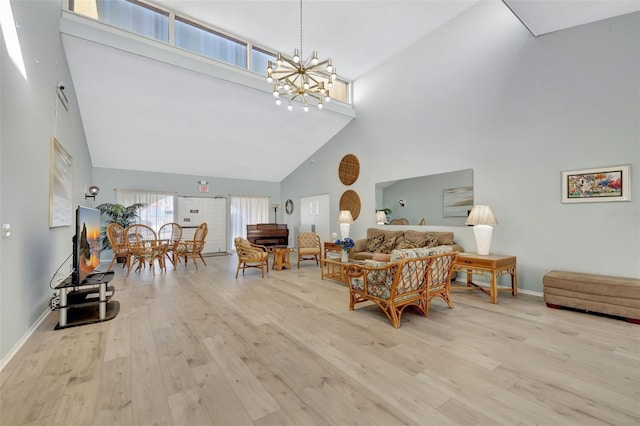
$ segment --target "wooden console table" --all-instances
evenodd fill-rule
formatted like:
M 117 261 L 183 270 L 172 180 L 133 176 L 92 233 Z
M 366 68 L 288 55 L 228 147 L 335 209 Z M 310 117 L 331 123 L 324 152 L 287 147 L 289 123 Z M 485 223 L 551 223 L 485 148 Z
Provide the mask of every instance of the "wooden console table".
M 492 303 L 496 304 L 498 299 L 498 291 L 511 290 L 513 296 L 517 296 L 517 271 L 516 256 L 488 254 L 490 255 L 479 255 L 475 253 L 459 253 L 454 267 L 456 271 L 466 272 L 467 287 L 456 286 L 452 286 L 452 289 L 478 289 L 489 295 Z M 484 287 L 473 282 L 473 274 L 490 273 L 489 291 Z M 508 273 L 511 277 L 511 289 L 507 288 L 498 288 L 497 284 L 498 276 Z

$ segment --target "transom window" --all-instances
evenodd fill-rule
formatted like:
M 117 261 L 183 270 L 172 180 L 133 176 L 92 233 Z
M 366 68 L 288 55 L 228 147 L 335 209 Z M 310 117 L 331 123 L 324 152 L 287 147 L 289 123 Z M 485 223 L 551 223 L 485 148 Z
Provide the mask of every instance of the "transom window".
M 236 66 L 256 74 L 266 76 L 267 61 L 275 61 L 276 54 L 266 49 L 254 46 L 250 43 L 217 30 L 201 23 L 197 23 L 178 15 L 167 9 L 154 6 L 146 2 L 135 0 L 68 0 L 70 11 L 128 31 L 166 43 L 212 59 Z M 330 90 L 330 98 L 350 104 L 349 82 L 337 80 Z

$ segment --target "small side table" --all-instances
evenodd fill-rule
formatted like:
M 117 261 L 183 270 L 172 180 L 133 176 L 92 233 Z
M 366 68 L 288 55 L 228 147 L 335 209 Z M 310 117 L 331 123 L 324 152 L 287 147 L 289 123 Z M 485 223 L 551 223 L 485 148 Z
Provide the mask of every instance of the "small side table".
M 333 243 L 329 242 L 324 242 L 324 254 L 323 258 L 327 259 L 327 253 L 332 252 L 336 252 L 340 256 L 342 249 L 340 245 L 338 244 Z
M 272 269 L 280 271 L 283 269 L 291 269 L 290 258 L 290 254 L 293 250 L 293 248 L 278 246 L 271 246 L 267 249 L 273 253 L 273 262 Z
M 478 289 L 489 295 L 492 303 L 496 304 L 498 299 L 498 291 L 511 290 L 512 296 L 517 296 L 517 265 L 515 256 L 490 254 L 488 255 L 479 255 L 475 253 L 459 253 L 454 267 L 456 271 L 466 272 L 467 282 L 465 289 Z M 489 273 L 491 277 L 490 282 L 489 292 L 483 287 L 473 282 L 473 273 L 479 274 L 484 273 Z M 511 277 L 511 289 L 505 288 L 498 288 L 497 285 L 498 276 L 508 273 Z M 459 285 L 454 288 L 461 288 Z

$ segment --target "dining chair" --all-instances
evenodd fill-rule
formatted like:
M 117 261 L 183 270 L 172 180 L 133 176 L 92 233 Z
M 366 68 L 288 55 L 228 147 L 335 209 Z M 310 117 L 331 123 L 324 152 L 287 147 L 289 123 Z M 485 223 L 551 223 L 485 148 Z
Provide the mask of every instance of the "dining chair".
M 181 225 L 174 222 L 170 222 L 162 225 L 158 232 L 158 239 L 166 244 L 166 256 L 171 262 L 175 266 L 176 259 L 175 256 L 175 249 L 177 245 L 180 241 L 182 237 L 183 230 Z
M 148 262 L 152 270 L 152 273 L 155 277 L 155 260 L 157 260 L 161 270 L 166 270 L 164 260 L 166 245 L 158 241 L 156 233 L 151 227 L 141 224 L 133 224 L 126 228 L 125 232 L 130 254 L 130 262 L 129 262 L 127 275 L 128 277 L 132 268 L 137 264 L 136 272 L 139 272 L 142 267 Z
M 128 266 L 130 255 L 126 237 L 125 236 L 125 228 L 117 223 L 109 223 L 106 228 L 106 235 L 113 253 L 113 257 L 107 269 L 110 270 L 118 258 L 125 258 L 125 261 L 122 266 Z
M 197 260 L 199 257 L 205 266 L 207 265 L 202 254 L 203 248 L 204 250 L 205 241 L 208 231 L 207 223 L 201 223 L 196 229 L 193 240 L 187 241 L 181 241 L 175 245 L 174 252 L 175 259 L 174 268 L 175 269 L 180 261 L 180 257 L 184 257 L 185 267 L 188 265 L 188 258 L 190 257 L 193 261 L 196 270 L 198 269 Z

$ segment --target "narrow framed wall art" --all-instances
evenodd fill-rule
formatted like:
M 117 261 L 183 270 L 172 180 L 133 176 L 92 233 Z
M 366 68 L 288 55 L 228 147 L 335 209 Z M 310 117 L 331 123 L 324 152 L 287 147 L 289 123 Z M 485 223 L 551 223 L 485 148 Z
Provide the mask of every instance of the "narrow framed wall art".
M 49 208 L 50 212 L 49 219 L 49 227 L 71 226 L 72 222 L 72 177 L 73 173 L 72 164 L 72 158 L 57 140 L 55 137 L 52 137 L 50 151 L 50 177 Z
M 579 170 L 567 171 L 562 172 L 562 203 L 612 202 L 631 200 L 630 189 L 630 165 L 619 165 Z

